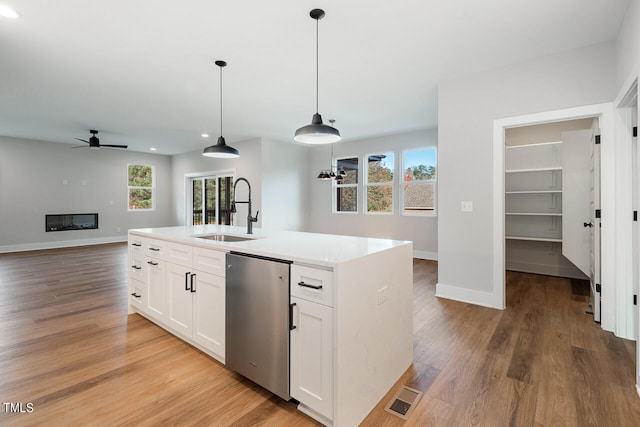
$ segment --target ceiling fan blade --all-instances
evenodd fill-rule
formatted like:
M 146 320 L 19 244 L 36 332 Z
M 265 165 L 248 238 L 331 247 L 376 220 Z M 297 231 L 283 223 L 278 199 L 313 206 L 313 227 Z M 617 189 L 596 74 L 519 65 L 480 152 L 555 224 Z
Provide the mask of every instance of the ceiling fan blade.
M 106 147 L 121 148 L 125 149 L 129 147 L 126 145 L 120 145 L 104 144 L 100 144 L 100 147 Z
M 82 146 L 83 145 L 79 146 L 75 146 L 71 147 L 72 149 L 79 148 L 87 148 L 87 146 Z
M 77 140 L 87 143 L 89 143 L 89 141 L 83 140 L 85 139 L 75 138 Z

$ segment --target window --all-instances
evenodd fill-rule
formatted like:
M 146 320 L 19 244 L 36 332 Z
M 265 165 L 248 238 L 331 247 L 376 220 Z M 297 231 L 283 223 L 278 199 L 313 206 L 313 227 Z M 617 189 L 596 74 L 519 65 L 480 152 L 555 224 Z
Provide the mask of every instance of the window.
M 367 208 L 367 213 L 393 213 L 393 194 L 394 172 L 394 153 L 386 153 L 384 154 L 369 155 L 367 158 L 366 190 Z
M 154 171 L 153 166 L 143 165 L 138 165 L 130 164 L 128 167 L 128 211 L 150 210 L 154 210 Z
M 357 196 L 358 182 L 358 164 L 359 162 L 357 157 L 347 158 L 337 159 L 336 165 L 338 171 L 344 170 L 346 174 L 343 179 L 339 181 L 335 181 L 335 199 L 336 203 L 335 208 L 335 212 L 357 212 L 358 200 Z
M 218 224 L 227 225 L 231 224 L 231 205 L 233 189 L 233 175 L 208 175 L 206 176 L 196 176 L 189 178 L 189 182 L 191 193 L 188 202 L 188 213 L 191 217 L 190 221 L 192 225 L 213 224 Z
M 437 178 L 436 169 L 436 148 L 407 151 L 403 153 L 403 214 L 410 215 L 436 215 L 436 182 Z

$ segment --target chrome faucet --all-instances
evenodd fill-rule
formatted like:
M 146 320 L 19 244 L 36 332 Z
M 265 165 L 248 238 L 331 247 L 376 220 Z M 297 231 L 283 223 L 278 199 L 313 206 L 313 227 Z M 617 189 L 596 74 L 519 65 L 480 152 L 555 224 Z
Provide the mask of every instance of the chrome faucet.
M 236 206 L 237 203 L 244 203 L 248 204 L 247 229 L 247 234 L 253 234 L 252 227 L 253 223 L 258 221 L 258 217 L 259 211 L 257 211 L 255 217 L 252 216 L 251 186 L 248 180 L 244 177 L 236 178 L 234 185 L 233 190 L 233 199 L 231 207 L 231 213 L 237 213 Z M 247 183 L 249 192 L 248 199 L 247 201 L 235 201 L 236 193 L 236 187 L 239 181 L 244 181 Z

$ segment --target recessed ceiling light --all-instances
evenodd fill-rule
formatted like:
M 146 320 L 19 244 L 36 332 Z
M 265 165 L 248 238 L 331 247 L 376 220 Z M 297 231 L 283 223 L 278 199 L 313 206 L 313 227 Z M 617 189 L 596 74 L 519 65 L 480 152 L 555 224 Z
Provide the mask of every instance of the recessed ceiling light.
M 20 17 L 20 16 L 21 15 L 11 8 L 5 5 L 0 5 L 0 16 L 1 16 L 12 19 L 16 19 Z
M 154 147 L 152 147 L 151 146 L 150 151 L 156 151 L 158 150 Z
M 206 133 L 203 133 L 200 135 L 204 138 L 208 138 L 209 136 L 210 135 Z

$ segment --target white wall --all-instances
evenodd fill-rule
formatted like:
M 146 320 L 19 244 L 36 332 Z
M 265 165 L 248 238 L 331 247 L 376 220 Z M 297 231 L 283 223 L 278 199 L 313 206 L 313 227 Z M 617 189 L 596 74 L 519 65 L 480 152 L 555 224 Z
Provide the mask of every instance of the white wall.
M 263 204 L 261 212 L 263 224 L 263 228 L 268 229 L 300 231 L 307 231 L 308 223 L 309 187 L 311 178 L 308 172 L 308 166 L 310 149 L 293 143 L 287 143 L 262 139 L 262 198 Z
M 331 146 L 320 146 L 312 148 L 307 175 L 312 178 L 309 187 L 309 231 L 313 232 L 406 240 L 413 240 L 414 254 L 418 257 L 436 259 L 438 255 L 438 242 L 437 231 L 438 217 L 403 216 L 399 214 L 398 184 L 394 192 L 396 197 L 393 215 L 364 214 L 361 207 L 358 214 L 332 212 L 332 182 L 319 180 L 315 178 L 322 169 L 328 169 L 331 165 Z M 438 147 L 438 131 L 433 129 L 421 131 L 385 136 L 363 140 L 336 143 L 333 148 L 333 157 L 357 156 L 361 159 L 366 155 L 391 151 L 395 152 L 397 165 L 404 149 Z M 362 200 L 362 196 L 359 192 L 359 204 Z
M 629 85 L 638 75 L 640 71 L 640 24 L 640 0 L 630 0 L 627 12 L 624 20 L 621 26 L 616 44 L 617 60 L 617 88 L 618 92 L 627 90 Z
M 170 209 L 172 196 L 170 174 L 170 158 L 166 156 L 110 149 L 90 150 L 85 148 L 71 149 L 74 145 L 12 138 L 0 136 L 0 252 L 4 252 L 126 240 L 128 228 L 171 226 Z M 151 212 L 128 212 L 127 177 L 127 167 L 129 163 L 149 164 L 155 166 L 156 188 L 156 210 Z M 55 232 L 45 232 L 45 215 L 63 213 L 95 213 L 99 213 L 99 229 Z
M 439 295 L 485 305 L 492 305 L 493 275 L 493 235 L 503 230 L 493 230 L 492 183 L 493 168 L 503 165 L 493 165 L 492 151 L 493 139 L 493 121 L 500 118 L 612 101 L 616 94 L 615 47 L 614 43 L 604 43 L 464 77 L 442 82 L 439 86 L 439 189 L 438 194 L 439 216 L 438 223 Z M 474 212 L 461 212 L 460 205 L 462 200 L 473 201 Z

